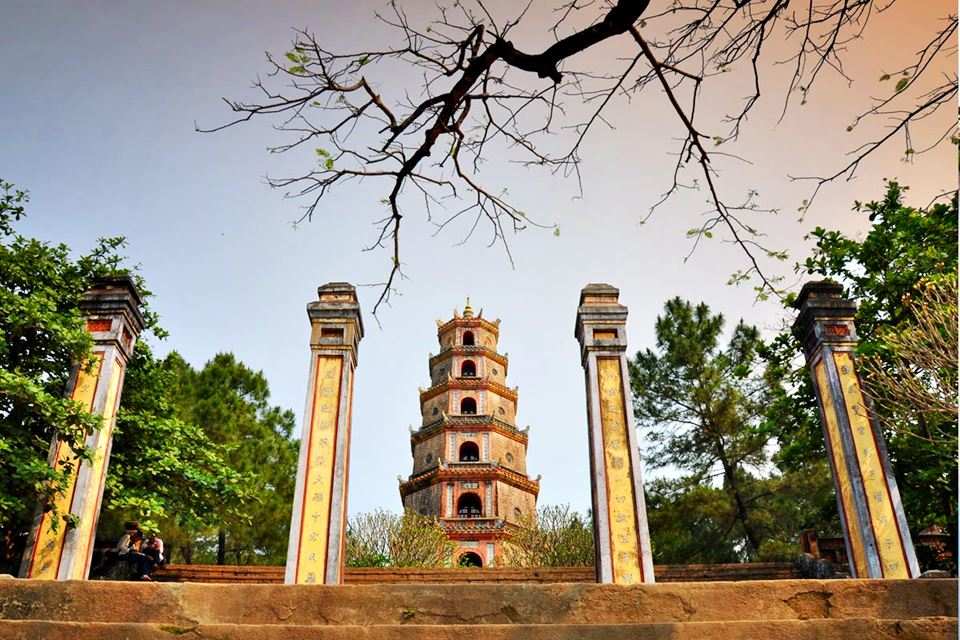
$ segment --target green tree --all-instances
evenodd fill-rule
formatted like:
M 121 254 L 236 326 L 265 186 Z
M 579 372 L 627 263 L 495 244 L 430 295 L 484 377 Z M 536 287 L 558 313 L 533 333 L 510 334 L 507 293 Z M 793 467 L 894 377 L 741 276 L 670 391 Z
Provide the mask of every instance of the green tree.
M 716 562 L 755 559 L 794 554 L 799 530 L 822 522 L 829 479 L 822 465 L 794 471 L 788 476 L 779 474 L 771 454 L 775 429 L 766 412 L 786 395 L 778 370 L 767 367 L 762 356 L 767 348 L 755 327 L 738 322 L 725 346 L 720 345 L 725 318 L 706 307 L 675 298 L 668 301 L 656 324 L 656 349 L 639 352 L 629 364 L 636 416 L 643 431 L 646 464 L 653 469 L 671 468 L 684 474 L 682 478 L 651 483 L 649 491 L 651 531 L 656 558 L 663 562 Z M 796 505 L 783 497 L 785 493 L 799 501 Z M 805 491 L 795 492 L 791 488 L 803 486 Z
M 645 489 L 648 518 L 654 563 L 661 564 L 703 563 L 733 563 L 741 560 L 736 541 L 729 533 L 730 525 L 736 519 L 728 494 L 720 488 L 699 482 L 696 478 L 685 477 L 677 479 L 659 478 L 646 483 Z
M 592 566 L 595 561 L 593 527 L 591 518 L 582 516 L 567 505 L 552 505 L 539 508 L 535 517 L 526 517 L 513 531 L 508 544 L 504 545 L 504 560 L 507 565 L 522 567 L 547 567 Z
M 54 508 L 52 499 L 65 490 L 66 470 L 53 471 L 47 460 L 50 441 L 57 436 L 78 453 L 73 466 L 90 457 L 82 445 L 89 430 L 101 428 L 101 420 L 64 396 L 66 382 L 75 363 L 88 361 L 92 344 L 77 306 L 95 278 L 125 274 L 122 257 L 123 238 L 102 239 L 92 251 L 72 259 L 69 247 L 22 236 L 14 231 L 14 224 L 26 214 L 27 194 L 0 180 L 0 527 L 3 539 L 0 572 L 17 572 L 22 549 L 38 502 Z M 107 539 L 116 535 L 124 518 L 141 519 L 147 528 L 160 528 L 166 537 L 177 536 L 181 527 L 190 532 L 210 524 L 216 509 L 234 513 L 249 500 L 244 476 L 228 466 L 225 448 L 211 441 L 199 427 L 176 416 L 175 374 L 169 361 L 157 361 L 142 339 L 128 364 L 114 438 L 99 529 Z M 166 337 L 154 314 L 146 308 L 147 331 L 157 337 Z M 134 275 L 142 296 L 149 297 L 141 278 Z
M 672 465 L 691 473 L 700 483 L 718 477 L 733 507 L 736 534 L 745 541 L 749 556 L 755 555 L 765 536 L 751 516 L 756 490 L 753 474 L 768 462 L 765 448 L 769 439 L 762 420 L 763 385 L 756 372 L 759 333 L 754 327 L 739 322 L 727 347 L 721 350 L 720 338 L 724 323 L 722 315 L 713 315 L 705 304 L 694 306 L 678 297 L 666 302 L 664 314 L 656 320 L 657 353 L 651 350 L 639 352 L 629 366 L 637 418 L 644 431 L 644 441 L 648 446 L 647 464 L 656 469 Z
M 176 353 L 168 356 L 168 366 L 174 371 L 175 415 L 182 420 L 199 426 L 210 440 L 223 447 L 225 460 L 228 466 L 243 477 L 248 498 L 240 511 L 225 505 L 217 510 L 218 524 L 214 546 L 199 538 L 197 550 L 201 557 L 208 557 L 212 545 L 217 564 L 226 563 L 228 554 L 236 564 L 282 563 L 285 558 L 299 444 L 292 437 L 295 422 L 294 413 L 269 405 L 269 385 L 262 372 L 250 369 L 232 354 L 220 353 L 197 372 Z
M 94 279 L 126 273 L 120 251 L 125 241 L 120 237 L 101 239 L 91 251 L 73 259 L 66 244 L 53 244 L 19 235 L 13 225 L 24 217 L 29 195 L 0 179 L 0 527 L 3 541 L 0 571 L 17 571 L 16 562 L 38 502 L 55 509 L 53 499 L 64 491 L 68 470 L 91 454 L 83 448 L 86 434 L 102 425 L 100 419 L 86 412 L 80 404 L 64 397 L 65 386 L 74 363 L 89 361 L 92 343 L 77 305 Z M 50 442 L 55 437 L 69 444 L 78 458 L 57 472 L 47 462 Z M 159 334 L 155 316 L 147 310 L 148 328 Z M 137 277 L 142 296 L 149 297 Z
M 409 510 L 400 515 L 380 509 L 371 512 L 359 514 L 348 521 L 346 549 L 346 565 L 352 567 L 449 567 L 456 544 L 449 540 L 445 531 L 436 518 L 422 515 Z
M 197 533 L 217 526 L 220 513 L 227 513 L 236 518 L 243 517 L 254 498 L 250 490 L 251 478 L 230 466 L 227 447 L 211 440 L 202 428 L 177 416 L 176 381 L 183 361 L 175 352 L 163 360 L 156 360 L 145 343 L 139 343 L 128 365 L 121 406 L 118 415 L 104 497 L 104 507 L 98 528 L 102 538 L 108 539 L 116 535 L 125 520 L 139 520 L 143 529 L 160 532 L 165 540 L 168 557 L 177 550 L 189 562 Z
M 872 226 L 862 241 L 818 226 L 811 234 L 816 243 L 811 255 L 796 267 L 799 271 L 815 277 L 831 279 L 844 286 L 846 295 L 859 303 L 856 321 L 860 343 L 858 354 L 872 363 L 861 370 L 867 390 L 874 386 L 874 375 L 879 371 L 893 371 L 898 365 L 897 335 L 920 330 L 923 320 L 917 313 L 930 308 L 910 304 L 912 298 L 922 298 L 925 286 L 954 278 L 958 267 L 958 214 L 956 198 L 919 209 L 903 204 L 908 188 L 890 180 L 883 200 L 854 204 L 854 215 L 867 217 Z M 877 409 L 911 529 L 915 533 L 933 524 L 944 526 L 952 534 L 954 554 L 957 549 L 957 458 L 955 448 L 938 444 L 957 441 L 957 415 L 928 413 L 918 406 L 911 408 L 901 405 L 896 415 L 882 402 Z M 825 456 L 823 439 L 815 412 L 815 397 L 808 376 L 797 358 L 801 345 L 787 329 L 779 338 L 778 366 L 796 371 L 790 400 L 809 414 L 804 419 L 783 421 L 779 438 L 783 447 L 781 459 L 784 465 L 798 467 Z M 956 381 L 956 359 L 952 360 L 953 372 L 945 372 Z

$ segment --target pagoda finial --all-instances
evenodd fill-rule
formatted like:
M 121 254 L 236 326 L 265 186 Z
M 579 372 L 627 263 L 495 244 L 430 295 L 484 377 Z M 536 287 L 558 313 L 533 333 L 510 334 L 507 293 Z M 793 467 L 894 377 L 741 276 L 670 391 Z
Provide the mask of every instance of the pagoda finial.
M 470 304 L 470 300 L 469 295 L 466 299 L 466 305 L 463 311 L 463 318 L 469 318 L 473 317 L 473 309 Z

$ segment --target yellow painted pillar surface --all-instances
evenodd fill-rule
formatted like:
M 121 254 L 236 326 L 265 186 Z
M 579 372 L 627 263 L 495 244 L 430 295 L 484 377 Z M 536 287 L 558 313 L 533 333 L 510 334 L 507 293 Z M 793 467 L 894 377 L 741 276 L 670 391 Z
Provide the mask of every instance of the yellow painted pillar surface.
M 20 577 L 53 580 L 87 579 L 108 464 L 116 413 L 119 405 L 126 363 L 132 352 L 136 339 L 143 327 L 143 319 L 139 310 L 141 300 L 132 281 L 128 278 L 98 280 L 85 297 L 80 307 L 94 342 L 92 361 L 76 366 L 68 384 L 67 395 L 92 413 L 103 416 L 102 428 L 87 435 L 84 446 L 91 452 L 91 460 L 78 465 L 77 453 L 67 444 L 56 439 L 51 443 L 50 464 L 59 470 L 70 470 L 66 492 L 57 496 L 54 510 L 47 510 L 41 505 L 36 516 L 21 567 Z M 68 513 L 77 524 L 71 527 L 63 517 Z
M 817 394 L 828 455 L 836 488 L 838 505 L 844 532 L 851 575 L 862 578 L 912 578 L 920 574 L 903 507 L 881 432 L 873 417 L 856 370 L 855 352 L 857 339 L 854 321 L 856 305 L 842 296 L 842 287 L 832 282 L 810 282 L 803 287 L 795 305 L 801 310 L 793 329 L 803 342 L 805 354 Z
M 306 403 L 286 565 L 285 582 L 289 584 L 342 584 L 345 546 L 350 433 L 354 370 L 356 365 L 358 344 L 364 334 L 355 288 L 346 283 L 329 283 L 318 288 L 319 300 L 308 305 L 307 310 L 311 325 L 311 352 Z
M 653 583 L 654 576 L 636 432 L 632 409 L 626 358 L 626 328 L 627 308 L 618 302 L 619 290 L 607 284 L 590 284 L 581 291 L 575 334 L 581 346 L 581 358 L 585 373 L 594 529 L 596 544 L 597 582 L 621 584 Z

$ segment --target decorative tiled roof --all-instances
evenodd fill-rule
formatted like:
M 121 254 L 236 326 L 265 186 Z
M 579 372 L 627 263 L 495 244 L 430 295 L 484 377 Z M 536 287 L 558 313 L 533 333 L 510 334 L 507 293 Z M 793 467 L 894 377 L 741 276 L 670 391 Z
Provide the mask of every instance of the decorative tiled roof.
M 481 378 L 452 378 L 432 386 L 420 392 L 420 399 L 421 403 L 425 402 L 430 399 L 450 390 L 487 390 L 492 391 L 503 397 L 515 402 L 518 397 L 517 387 L 512 389 L 489 379 Z
M 494 462 L 451 462 L 435 466 L 419 474 L 410 476 L 408 480 L 400 483 L 399 490 L 402 497 L 428 486 L 447 480 L 463 480 L 467 479 L 488 480 L 498 480 L 531 493 L 535 496 L 539 494 L 539 479 L 534 479 Z
M 411 433 L 411 443 L 418 443 L 443 431 L 491 430 L 501 434 L 525 445 L 528 441 L 528 434 L 526 430 L 517 429 L 514 425 L 490 415 L 456 415 L 452 416 L 444 416 L 437 420 L 426 425 Z
M 486 357 L 500 364 L 506 368 L 508 365 L 508 358 L 496 351 L 484 346 L 478 345 L 453 345 L 441 351 L 439 354 L 431 356 L 429 363 L 431 369 L 439 362 L 455 355 L 478 355 Z

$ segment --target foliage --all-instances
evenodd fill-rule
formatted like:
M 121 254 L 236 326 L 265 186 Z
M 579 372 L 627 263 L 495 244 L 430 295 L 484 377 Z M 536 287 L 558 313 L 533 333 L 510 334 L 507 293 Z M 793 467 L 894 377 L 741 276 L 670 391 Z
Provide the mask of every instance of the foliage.
M 660 478 L 647 482 L 645 487 L 646 503 L 654 563 L 661 564 L 701 563 L 728 563 L 741 561 L 736 541 L 729 533 L 730 523 L 736 521 L 728 495 L 720 488 L 701 483 L 694 478 L 687 477 L 674 480 Z
M 218 524 L 214 531 L 191 527 L 186 530 L 185 552 L 201 561 L 215 559 L 219 563 L 226 563 L 228 554 L 236 564 L 260 564 L 281 563 L 285 560 L 299 446 L 292 436 L 295 423 L 294 413 L 269 405 L 269 385 L 262 372 L 252 370 L 229 353 L 218 354 L 197 372 L 176 351 L 167 357 L 165 364 L 173 374 L 171 385 L 174 414 L 181 421 L 196 425 L 208 440 L 218 444 L 225 465 L 237 475 L 243 499 L 239 509 L 226 500 L 212 506 L 214 510 L 207 520 Z
M 958 346 L 957 281 L 956 274 L 948 274 L 940 280 L 918 283 L 918 296 L 903 300 L 907 319 L 891 327 L 882 327 L 878 332 L 878 341 L 884 346 L 884 353 L 866 357 L 863 361 L 864 378 L 869 382 L 867 388 L 876 408 L 891 430 L 928 440 L 937 447 L 951 451 L 957 449 L 957 432 L 940 434 L 941 440 L 930 440 L 930 436 L 919 431 L 919 416 L 931 416 L 934 421 L 957 420 L 957 360 Z
M 15 223 L 24 217 L 29 195 L 0 179 L 0 527 L 5 535 L 3 562 L 14 562 L 11 545 L 21 545 L 38 502 L 55 509 L 54 497 L 64 492 L 69 471 L 91 453 L 83 448 L 87 433 L 102 426 L 99 417 L 88 414 L 80 404 L 64 397 L 65 386 L 75 363 L 88 363 L 92 343 L 77 305 L 94 279 L 126 273 L 120 251 L 125 241 L 119 237 L 101 239 L 91 251 L 73 259 L 66 244 L 54 245 L 20 235 L 14 229 Z M 78 456 L 57 472 L 48 465 L 48 453 L 53 437 L 68 444 Z M 148 328 L 161 335 L 154 315 L 147 310 Z M 140 279 L 134 276 L 143 297 L 149 296 Z M 54 524 L 69 514 L 57 514 Z
M 247 527 L 238 537 L 268 561 L 277 562 L 284 556 L 297 446 L 290 438 L 293 415 L 265 406 L 266 384 L 260 375 L 255 392 L 260 430 L 240 435 L 260 438 L 245 448 L 235 446 L 223 431 L 235 424 L 221 415 L 222 431 L 209 433 L 182 407 L 194 381 L 184 379 L 190 368 L 176 353 L 161 361 L 155 359 L 144 341 L 139 341 L 128 365 L 115 432 L 99 530 L 108 538 L 116 536 L 124 519 L 140 519 L 146 529 L 160 529 L 168 541 L 182 541 L 188 548 L 220 518 L 233 522 L 257 520 L 263 527 Z M 89 430 L 101 428 L 101 420 L 63 395 L 73 365 L 87 362 L 92 344 L 77 305 L 95 278 L 127 274 L 120 255 L 123 238 L 102 239 L 92 251 L 72 259 L 67 245 L 54 245 L 16 234 L 14 226 L 25 214 L 27 194 L 0 180 L 0 370 L 0 525 L 3 535 L 2 571 L 14 572 L 38 501 L 54 509 L 53 498 L 63 492 L 69 470 L 91 454 L 82 447 Z M 48 465 L 48 451 L 53 437 L 69 444 L 78 457 L 59 472 Z M 149 307 L 143 309 L 148 328 L 157 338 L 166 336 Z M 237 465 L 237 451 L 252 459 L 254 448 L 264 467 Z M 143 297 L 150 297 L 141 278 L 132 274 Z M 212 395 L 232 399 L 227 389 L 208 389 Z
M 539 508 L 535 517 L 527 517 L 522 520 L 512 534 L 508 544 L 504 545 L 504 564 L 520 567 L 551 567 L 592 566 L 595 561 L 594 541 L 592 519 L 570 510 L 569 505 L 552 505 Z
M 155 359 L 146 343 L 140 342 L 127 366 L 121 407 L 118 413 L 99 529 L 108 539 L 120 531 L 124 520 L 138 520 L 144 530 L 161 532 L 169 550 L 188 542 L 191 533 L 216 526 L 219 513 L 227 512 L 238 517 L 244 514 L 249 503 L 255 498 L 250 489 L 250 478 L 231 467 L 226 458 L 227 448 L 213 441 L 200 426 L 177 417 L 176 406 L 179 399 L 175 391 L 179 365 L 182 361 L 175 352 L 163 360 Z
M 447 538 L 447 534 L 436 518 L 421 515 L 409 510 L 400 515 L 379 509 L 369 513 L 358 514 L 348 521 L 346 551 L 346 565 L 352 567 L 445 567 L 450 566 L 456 545 Z
M 789 476 L 777 474 L 772 457 L 774 426 L 768 419 L 767 408 L 781 402 L 785 392 L 779 371 L 766 366 L 761 356 L 767 348 L 755 327 L 738 322 L 725 347 L 720 344 L 725 318 L 711 313 L 709 307 L 675 298 L 668 301 L 656 324 L 657 350 L 640 351 L 629 364 L 636 416 L 643 432 L 645 462 L 651 469 L 674 468 L 684 474 L 680 479 L 652 482 L 648 505 L 656 559 L 665 562 L 710 562 L 756 560 L 769 554 L 771 549 L 793 546 L 801 529 L 830 521 L 823 504 L 828 501 L 826 468 L 821 466 L 795 471 Z M 803 486 L 805 490 L 796 494 L 791 488 Z M 784 494 L 796 498 L 796 502 L 784 499 Z
M 941 283 L 955 278 L 958 264 L 958 216 L 956 191 L 949 202 L 939 202 L 920 210 L 906 205 L 902 201 L 908 188 L 890 180 L 883 200 L 855 204 L 854 213 L 867 216 L 872 225 L 862 241 L 818 226 L 811 235 L 817 241 L 811 255 L 798 266 L 798 270 L 843 284 L 847 296 L 858 303 L 856 322 L 860 344 L 857 352 L 868 365 L 860 368 L 866 389 L 873 389 L 880 399 L 877 409 L 911 530 L 915 533 L 935 523 L 946 528 L 953 537 L 952 547 L 957 550 L 957 458 L 956 454 L 957 422 L 956 415 L 924 413 L 921 407 L 908 407 L 899 402 L 899 416 L 884 400 L 877 371 L 891 372 L 908 364 L 902 361 L 904 342 L 923 330 L 927 315 L 944 313 L 928 304 L 911 304 L 911 300 L 922 299 L 928 283 Z M 777 339 L 782 348 L 773 357 L 784 370 L 793 367 L 795 383 L 790 397 L 797 407 L 804 407 L 809 415 L 798 421 L 783 420 L 778 438 L 783 446 L 781 463 L 794 469 L 824 456 L 822 435 L 815 435 L 811 425 L 819 425 L 812 386 L 796 356 L 802 347 L 787 329 Z M 944 372 L 956 380 L 956 355 L 954 351 L 953 370 Z
M 863 241 L 848 237 L 839 231 L 817 227 L 811 234 L 816 243 L 812 254 L 798 267 L 805 273 L 829 278 L 843 285 L 847 295 L 858 303 L 857 328 L 861 346 L 860 353 L 868 356 L 883 347 L 877 330 L 909 318 L 909 307 L 903 303 L 918 292 L 917 285 L 926 279 L 936 279 L 956 272 L 958 249 L 958 224 L 956 195 L 947 203 L 940 202 L 923 210 L 903 205 L 903 199 L 909 188 L 889 180 L 883 200 L 864 203 L 856 202 L 853 209 L 857 214 L 866 215 L 872 226 Z

